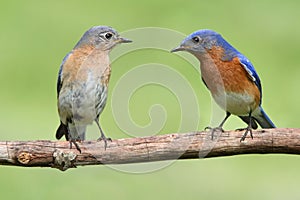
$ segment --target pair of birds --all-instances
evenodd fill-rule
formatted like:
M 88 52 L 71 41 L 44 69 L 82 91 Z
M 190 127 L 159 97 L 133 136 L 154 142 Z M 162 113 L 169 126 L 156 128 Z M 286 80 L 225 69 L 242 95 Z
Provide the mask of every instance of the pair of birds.
M 56 138 L 59 139 L 64 136 L 70 143 L 70 149 L 73 143 L 79 152 L 82 152 L 76 141 L 85 140 L 86 125 L 96 122 L 100 130 L 101 136 L 98 140 L 103 140 L 105 149 L 107 146 L 107 141 L 112 140 L 105 136 L 99 123 L 99 117 L 105 106 L 107 98 L 107 93 L 111 70 L 109 60 L 109 53 L 117 44 L 133 42 L 131 40 L 121 37 L 113 28 L 106 26 L 95 26 L 85 32 L 83 36 L 75 46 L 71 52 L 66 55 L 60 67 L 57 84 L 57 90 L 58 110 L 60 118 L 60 125 L 56 133 Z M 274 128 L 276 127 L 261 107 L 262 95 L 262 90 L 259 77 L 250 61 L 232 46 L 219 34 L 211 30 L 199 30 L 186 37 L 179 46 L 170 52 L 185 51 L 191 53 L 199 59 L 202 79 L 217 104 L 226 111 L 226 116 L 219 126 L 212 129 L 212 136 L 214 131 L 219 130 L 223 131 L 222 126 L 231 114 L 236 115 L 242 119 L 247 125 L 245 132 L 240 141 L 245 139 L 249 132 L 252 138 L 252 130 L 258 127 L 257 123 L 263 128 Z

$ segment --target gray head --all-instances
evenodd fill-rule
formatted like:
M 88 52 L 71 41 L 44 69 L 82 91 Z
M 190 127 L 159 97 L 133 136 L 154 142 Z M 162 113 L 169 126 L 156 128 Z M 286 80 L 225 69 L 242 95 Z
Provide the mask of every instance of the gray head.
M 80 40 L 76 45 L 75 48 L 81 47 L 86 45 L 96 47 L 94 48 L 105 50 L 110 50 L 116 45 L 120 43 L 127 43 L 132 42 L 131 40 L 121 37 L 116 30 L 115 31 L 112 27 L 104 26 L 94 26 L 84 33 Z
M 199 30 L 191 34 L 185 38 L 179 46 L 172 50 L 171 51 L 171 52 L 182 51 L 187 51 L 193 54 L 197 54 L 206 53 L 206 52 L 214 47 L 220 47 L 224 48 L 225 51 L 229 50 L 233 50 L 231 45 L 225 41 L 225 39 L 218 33 L 214 31 L 205 29 L 203 30 Z

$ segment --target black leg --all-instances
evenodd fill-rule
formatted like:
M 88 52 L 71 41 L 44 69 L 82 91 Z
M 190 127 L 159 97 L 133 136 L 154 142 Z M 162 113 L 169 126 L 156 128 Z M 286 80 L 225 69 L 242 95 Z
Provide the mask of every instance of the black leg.
M 217 131 L 219 131 L 224 132 L 223 128 L 222 128 L 227 119 L 230 117 L 231 113 L 227 112 L 226 111 L 226 115 L 225 117 L 222 121 L 219 126 L 214 128 L 208 127 L 205 128 L 205 130 L 211 130 L 212 134 L 211 136 L 213 141 L 214 136 L 214 132 Z
M 81 150 L 78 144 L 77 144 L 76 140 L 72 139 L 69 140 L 70 145 L 70 149 L 72 149 L 72 144 L 74 144 L 77 150 L 81 153 Z
M 247 127 L 244 129 L 246 130 L 242 137 L 241 136 L 240 142 L 245 140 L 245 139 L 247 135 L 249 131 L 250 133 L 250 135 L 253 140 L 252 129 L 252 122 L 253 118 L 251 116 L 252 112 L 250 112 L 249 115 L 249 123 Z
M 98 119 L 95 120 L 95 121 L 99 129 L 101 134 L 100 138 L 98 138 L 98 142 L 99 141 L 103 140 L 104 141 L 105 149 L 106 151 L 107 145 L 107 141 L 112 141 L 111 138 L 106 138 L 106 137 L 103 132 L 99 123 Z
M 223 130 L 224 131 L 222 128 L 227 119 L 230 117 L 231 113 L 227 112 L 226 115 L 226 116 L 223 121 L 222 121 L 218 127 L 218 128 Z

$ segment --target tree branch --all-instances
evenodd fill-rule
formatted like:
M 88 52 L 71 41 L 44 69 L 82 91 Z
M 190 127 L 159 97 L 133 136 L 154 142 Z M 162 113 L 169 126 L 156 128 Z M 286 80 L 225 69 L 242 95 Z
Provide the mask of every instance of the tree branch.
M 0 142 L 0 165 L 10 165 L 28 167 L 52 167 L 64 170 L 78 166 L 90 165 L 134 163 L 182 159 L 192 159 L 204 157 L 206 158 L 211 157 L 227 156 L 253 153 L 258 154 L 275 153 L 300 154 L 300 129 L 283 128 L 279 129 L 266 129 L 253 131 L 253 139 L 247 137 L 245 141 L 239 142 L 244 131 L 230 131 L 222 133 L 216 133 L 212 141 L 210 132 L 176 133 L 172 134 L 135 138 L 119 139 L 108 142 L 108 146 L 106 150 L 104 148 L 104 143 L 95 141 L 86 141 L 79 143 L 82 153 L 80 154 L 74 147 L 70 150 L 70 144 L 66 141 L 51 141 L 47 140 L 29 141 L 4 141 Z

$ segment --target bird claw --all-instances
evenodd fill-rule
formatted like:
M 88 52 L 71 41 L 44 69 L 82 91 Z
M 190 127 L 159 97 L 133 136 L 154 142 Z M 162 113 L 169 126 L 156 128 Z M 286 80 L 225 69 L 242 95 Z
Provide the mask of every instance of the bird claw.
M 224 132 L 224 129 L 223 128 L 219 126 L 214 128 L 208 126 L 207 128 L 206 126 L 204 130 L 207 131 L 207 130 L 211 131 L 211 138 L 213 141 L 214 137 L 214 133 L 217 131 Z
M 248 129 L 246 128 L 239 128 L 235 129 L 235 131 L 244 131 Z
M 204 130 L 206 131 L 207 130 L 215 130 L 223 132 L 225 132 L 223 128 L 221 127 L 217 127 L 213 128 L 208 126 L 207 127 L 206 126 Z
M 72 144 L 74 144 L 76 148 L 79 152 L 80 154 L 81 152 L 81 150 L 79 146 L 76 141 L 79 141 L 80 143 L 80 140 L 76 140 L 73 139 L 69 140 L 70 145 L 70 149 L 72 149 Z
M 101 136 L 101 137 L 96 140 L 98 141 L 102 141 L 103 139 L 104 142 L 104 146 L 106 151 L 107 145 L 107 141 L 110 141 L 111 143 L 112 139 L 110 138 L 106 138 L 105 136 Z
M 212 130 L 213 128 L 209 126 L 208 126 L 204 128 L 204 131 Z
M 241 131 L 246 130 L 242 137 L 241 136 L 240 142 L 244 141 L 249 131 L 250 133 L 250 135 L 253 140 L 252 128 L 250 127 L 246 127 L 248 128 L 240 129 L 236 129 Z

